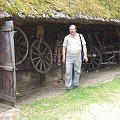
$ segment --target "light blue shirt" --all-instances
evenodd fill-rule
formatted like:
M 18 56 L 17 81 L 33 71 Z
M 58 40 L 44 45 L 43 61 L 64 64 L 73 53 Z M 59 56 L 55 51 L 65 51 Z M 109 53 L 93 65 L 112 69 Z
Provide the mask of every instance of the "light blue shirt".
M 77 56 L 81 54 L 82 46 L 81 48 L 81 43 L 82 41 L 82 45 L 86 45 L 86 42 L 82 34 L 80 34 L 80 37 L 78 33 L 76 33 L 75 37 L 71 36 L 71 34 L 70 34 L 66 36 L 65 36 L 63 44 L 63 48 L 64 46 L 67 50 L 67 54 L 66 52 L 67 56 Z M 81 37 L 81 41 L 80 39 Z

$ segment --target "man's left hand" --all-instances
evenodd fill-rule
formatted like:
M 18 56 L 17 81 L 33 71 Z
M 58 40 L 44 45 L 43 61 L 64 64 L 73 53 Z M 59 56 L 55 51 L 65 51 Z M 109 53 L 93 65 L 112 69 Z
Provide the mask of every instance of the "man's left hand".
M 85 56 L 83 57 L 83 61 L 88 62 L 88 58 L 89 57 Z

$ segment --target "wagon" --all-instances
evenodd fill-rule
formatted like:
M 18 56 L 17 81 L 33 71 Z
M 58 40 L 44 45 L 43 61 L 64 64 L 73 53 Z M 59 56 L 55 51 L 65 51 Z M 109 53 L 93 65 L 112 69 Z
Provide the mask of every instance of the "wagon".
M 102 65 L 115 64 L 120 63 L 120 37 L 119 35 L 120 33 L 118 29 L 107 29 L 104 28 L 100 29 L 90 32 L 92 31 L 87 31 L 86 35 L 85 33 L 85 37 L 86 39 L 88 44 L 89 44 L 87 48 L 88 48 L 88 56 L 89 60 L 87 64 L 86 65 L 86 69 L 89 70 L 94 70 L 98 68 Z
M 16 65 L 23 63 L 26 58 L 28 54 L 29 51 L 30 55 L 30 59 L 35 70 L 40 73 L 47 73 L 51 68 L 53 64 L 53 61 L 57 62 L 56 63 L 56 65 L 62 65 L 61 60 L 62 55 L 61 53 L 61 49 L 62 39 L 60 39 L 60 35 L 59 34 L 57 35 L 58 39 L 55 42 L 54 51 L 52 51 L 50 47 L 46 41 L 45 41 L 43 36 L 44 32 L 44 30 L 42 26 L 38 26 L 37 29 L 37 39 L 33 41 L 30 47 L 26 36 L 22 29 L 15 27 L 15 52 L 16 58 L 15 56 Z M 88 53 L 88 57 L 89 61 L 83 65 L 87 70 L 94 70 L 98 68 L 99 68 L 100 65 L 105 64 L 115 64 L 119 62 L 120 52 L 120 42 L 119 37 L 117 33 L 117 30 L 99 29 L 97 30 L 91 32 L 91 31 L 84 32 L 83 34 L 87 42 Z

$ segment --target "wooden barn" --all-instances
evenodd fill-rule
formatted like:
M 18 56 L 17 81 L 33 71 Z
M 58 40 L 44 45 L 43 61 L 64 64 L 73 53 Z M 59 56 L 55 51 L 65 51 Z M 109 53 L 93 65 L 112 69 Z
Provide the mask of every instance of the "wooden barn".
M 42 86 L 49 84 L 54 81 L 63 78 L 63 71 L 64 67 L 61 62 L 61 49 L 64 36 L 68 34 L 68 28 L 70 24 L 76 24 L 78 32 L 83 34 L 87 42 L 89 62 L 85 65 L 85 69 L 90 70 L 88 71 L 98 69 L 101 65 L 116 64 L 120 65 L 120 13 L 119 1 L 114 2 L 116 3 L 108 2 L 106 0 L 97 2 L 77 0 L 41 0 L 34 0 L 36 1 L 28 0 L 9 0 L 3 1 L 0 2 L 0 62 L 0 102 L 9 104 L 14 105 L 16 102 L 16 98 L 28 94 L 35 88 L 36 90 Z

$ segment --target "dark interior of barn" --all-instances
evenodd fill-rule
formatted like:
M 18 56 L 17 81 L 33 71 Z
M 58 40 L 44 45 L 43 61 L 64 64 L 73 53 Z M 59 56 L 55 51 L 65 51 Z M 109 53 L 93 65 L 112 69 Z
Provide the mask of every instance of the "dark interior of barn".
M 62 56 L 61 50 L 62 48 L 62 43 L 64 39 L 65 35 L 69 34 L 69 30 L 68 29 L 70 24 L 73 24 L 71 23 L 51 23 L 47 22 L 27 23 L 17 23 L 16 21 L 15 26 L 16 27 L 20 28 L 25 35 L 28 42 L 29 47 L 23 46 L 19 42 L 23 42 L 24 44 L 24 39 L 23 41 L 18 39 L 18 42 L 15 37 L 15 49 L 16 53 L 15 54 L 16 58 L 15 58 L 17 63 L 17 60 L 21 59 L 18 52 L 17 47 L 19 48 L 21 46 L 22 49 L 28 49 L 27 53 L 20 63 L 16 64 L 17 76 L 17 92 L 20 93 L 25 94 L 22 92 L 29 88 L 30 85 L 32 90 L 33 86 L 42 86 L 46 83 L 49 82 L 45 80 L 45 75 L 52 70 L 57 68 L 57 66 L 62 66 L 61 60 Z M 76 23 L 77 28 L 77 32 L 83 34 L 84 37 L 87 43 L 88 53 L 89 62 L 87 64 L 83 63 L 83 68 L 87 70 L 88 71 L 92 71 L 98 69 L 102 66 L 109 66 L 114 64 L 119 66 L 120 62 L 120 30 L 119 26 L 115 25 L 105 24 L 82 24 Z M 41 46 L 46 46 L 42 48 L 44 53 L 45 47 L 48 47 L 49 51 L 47 51 L 47 56 L 49 52 L 52 56 L 53 57 L 49 56 L 48 55 L 49 59 L 52 59 L 51 63 L 48 64 L 50 65 L 46 65 L 45 70 L 42 71 L 42 68 L 40 68 L 40 61 L 39 63 L 36 56 L 31 54 L 37 51 L 33 49 L 38 43 L 34 42 L 41 38 L 39 37 L 42 36 L 42 41 L 46 41 L 44 42 L 48 45 L 44 44 Z M 40 36 L 37 35 L 37 28 L 39 27 Z M 25 54 L 25 51 L 21 53 L 21 54 Z M 15 31 L 19 32 L 19 29 Z M 47 69 L 48 66 L 48 71 Z
M 119 28 L 118 26 L 110 25 L 93 25 L 95 24 L 90 25 L 76 24 L 78 32 L 79 33 L 83 34 L 87 43 L 88 49 L 88 53 L 90 52 L 89 49 L 91 49 L 96 52 L 98 52 L 99 56 L 100 61 L 99 59 L 100 64 L 119 63 L 119 57 L 120 37 Z M 30 52 L 31 46 L 34 41 L 37 40 L 37 34 L 36 36 L 37 31 L 36 31 L 38 26 L 42 26 L 44 30 L 44 34 L 42 39 L 49 45 L 53 55 L 55 54 L 55 50 L 56 42 L 58 39 L 60 43 L 58 44 L 62 45 L 63 40 L 65 35 L 66 35 L 69 33 L 68 28 L 70 24 L 71 23 L 67 24 L 43 23 L 45 24 L 27 24 L 19 27 L 22 29 L 26 36 L 27 41 L 28 39 L 29 48 L 28 53 L 31 53 Z M 17 66 L 20 69 L 28 70 L 32 69 L 32 66 L 28 66 L 27 64 L 22 65 L 23 63 L 21 65 Z M 91 66 L 92 64 L 88 67 L 94 69 L 98 66 Z M 27 57 L 24 62 L 30 58 L 28 54 Z M 15 44 L 15 47 L 17 47 L 17 44 Z M 95 50 L 94 48 L 92 49 L 92 47 L 95 47 Z M 16 60 L 17 58 L 17 53 L 16 55 Z

